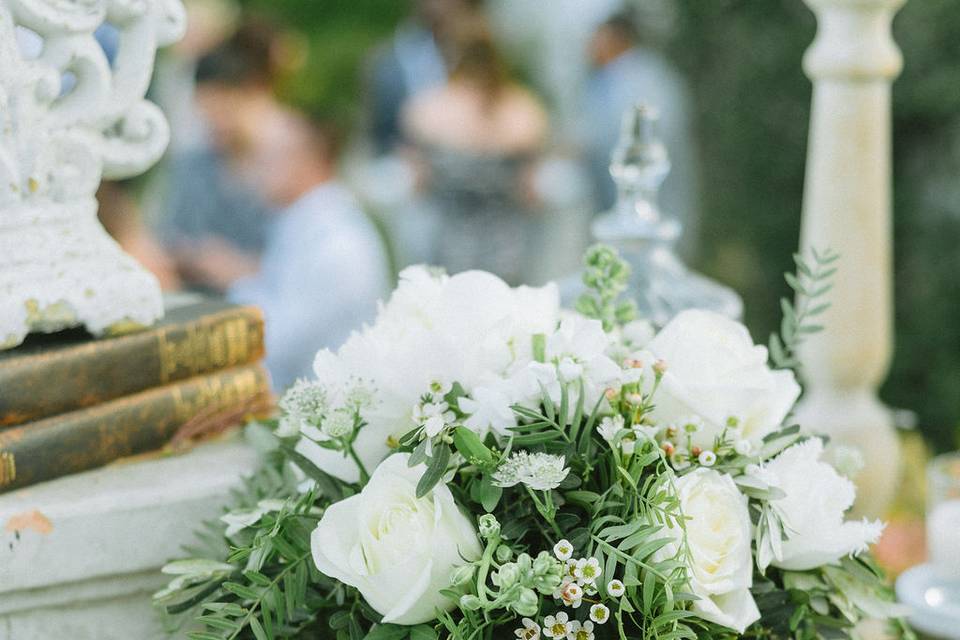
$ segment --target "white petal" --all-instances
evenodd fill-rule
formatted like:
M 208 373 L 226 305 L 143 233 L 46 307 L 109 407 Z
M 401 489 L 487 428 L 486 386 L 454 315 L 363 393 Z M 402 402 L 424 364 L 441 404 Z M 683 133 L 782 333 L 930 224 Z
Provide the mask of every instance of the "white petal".
M 701 618 L 732 629 L 742 634 L 748 626 L 760 618 L 760 613 L 749 589 L 741 589 L 721 595 L 704 598 L 694 601 L 693 609 Z
M 359 496 L 353 496 L 330 505 L 311 536 L 311 549 L 315 565 L 321 573 L 351 586 L 359 587 L 361 582 L 355 572 L 355 568 L 350 566 L 350 559 L 354 549 L 350 542 L 356 540 L 357 520 L 359 504 Z

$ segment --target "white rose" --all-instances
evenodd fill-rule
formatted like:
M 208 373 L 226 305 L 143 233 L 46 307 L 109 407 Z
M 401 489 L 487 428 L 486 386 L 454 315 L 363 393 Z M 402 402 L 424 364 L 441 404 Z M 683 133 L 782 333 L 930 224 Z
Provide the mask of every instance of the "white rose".
M 801 443 L 791 446 L 761 468 L 757 474 L 763 481 L 782 490 L 786 496 L 769 502 L 784 524 L 785 539 L 770 564 L 789 570 L 806 570 L 837 562 L 844 555 L 860 553 L 877 540 L 884 529 L 881 521 L 844 521 L 844 514 L 853 504 L 856 492 L 854 484 L 821 459 L 824 443 L 817 437 Z
M 692 414 L 703 418 L 705 428 L 693 437 L 693 444 L 710 448 L 730 417 L 739 419 L 740 433 L 733 438 L 745 438 L 757 443 L 766 435 L 780 426 L 800 394 L 800 387 L 791 371 L 769 369 L 767 349 L 754 344 L 745 326 L 716 313 L 700 310 L 690 310 L 678 314 L 646 347 L 655 358 L 666 362 L 666 370 L 656 395 L 653 416 L 658 423 L 666 425 L 679 422 Z
M 751 524 L 746 497 L 740 492 L 730 476 L 713 470 L 701 468 L 677 479 L 676 485 L 683 513 L 687 520 L 685 526 L 690 556 L 690 588 L 700 598 L 693 603 L 694 612 L 704 619 L 743 633 L 748 626 L 760 618 L 760 613 L 751 594 L 753 563 L 751 544 Z M 676 555 L 676 545 L 668 545 L 658 553 L 660 560 Z M 674 536 L 681 536 L 680 528 L 673 528 Z
M 446 485 L 440 483 L 424 498 L 416 499 L 416 486 L 426 466 L 407 467 L 408 455 L 398 454 L 388 458 L 375 470 L 369 482 L 360 493 L 330 506 L 312 535 L 311 545 L 315 564 L 322 573 L 358 589 L 370 605 L 382 615 L 385 623 L 413 625 L 435 620 L 437 609 L 449 610 L 455 605 L 438 592 L 449 586 L 451 569 L 479 558 L 482 552 L 474 525 L 459 509 Z

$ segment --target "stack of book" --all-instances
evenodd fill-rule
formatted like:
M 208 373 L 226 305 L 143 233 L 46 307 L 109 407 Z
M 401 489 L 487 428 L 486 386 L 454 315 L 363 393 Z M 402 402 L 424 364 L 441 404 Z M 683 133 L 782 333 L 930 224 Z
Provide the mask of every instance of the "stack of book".
M 262 315 L 256 308 L 206 301 L 169 310 L 165 319 L 150 329 L 122 336 L 94 339 L 80 330 L 32 336 L 24 344 L 11 351 L 0 352 L 0 493 L 104 465 L 121 458 L 159 450 L 178 440 L 240 422 L 246 414 L 264 410 L 270 400 L 269 379 L 261 363 L 264 352 Z

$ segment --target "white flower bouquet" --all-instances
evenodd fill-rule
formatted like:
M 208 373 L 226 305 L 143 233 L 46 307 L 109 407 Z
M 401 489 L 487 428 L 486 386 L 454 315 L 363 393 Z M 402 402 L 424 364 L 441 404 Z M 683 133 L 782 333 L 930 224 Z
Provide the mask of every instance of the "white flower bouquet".
M 162 610 L 193 622 L 186 636 L 199 640 L 331 637 L 340 640 L 627 639 L 848 637 L 862 618 L 890 618 L 899 634 L 909 635 L 866 548 L 881 534 L 881 523 L 845 519 L 854 499 L 853 483 L 824 460 L 823 441 L 789 424 L 789 414 L 801 391 L 790 366 L 797 343 L 813 330 L 835 256 L 818 254 L 788 279 L 799 295 L 769 353 L 738 323 L 706 311 L 684 311 L 657 333 L 620 299 L 628 267 L 607 247 L 588 252 L 584 280 L 589 289 L 573 311 L 560 308 L 556 286 L 511 288 L 490 273 L 470 272 L 449 276 L 420 267 L 407 269 L 373 325 L 353 335 L 337 353 L 321 352 L 315 360 L 316 380 L 300 381 L 282 397 L 278 421 L 248 426 L 249 436 L 267 451 L 269 461 L 236 497 L 234 508 L 202 534 L 207 547 L 164 568 L 174 579 L 155 599 Z

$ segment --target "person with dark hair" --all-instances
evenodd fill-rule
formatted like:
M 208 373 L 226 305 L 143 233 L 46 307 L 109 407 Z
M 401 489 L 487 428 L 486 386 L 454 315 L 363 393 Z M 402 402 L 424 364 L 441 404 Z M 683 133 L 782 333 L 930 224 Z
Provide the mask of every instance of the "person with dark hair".
M 613 207 L 616 197 L 616 189 L 609 172 L 610 157 L 618 138 L 623 114 L 637 103 L 642 102 L 657 108 L 660 115 L 659 128 L 671 160 L 672 169 L 661 190 L 663 207 L 677 215 L 687 225 L 696 221 L 698 206 L 698 173 L 690 122 L 688 91 L 682 77 L 662 54 L 643 43 L 633 16 L 627 11 L 612 16 L 597 27 L 589 44 L 589 54 L 592 70 L 585 87 L 581 120 L 582 126 L 581 139 L 595 191 L 598 212 Z
M 206 131 L 206 141 L 172 149 L 166 168 L 165 185 L 157 228 L 158 235 L 176 261 L 178 271 L 187 287 L 222 293 L 224 285 L 238 274 L 254 271 L 265 241 L 266 203 L 249 178 L 249 151 L 251 138 L 258 127 L 276 116 L 280 108 L 272 90 L 273 76 L 271 49 L 276 34 L 267 23 L 251 22 L 240 27 L 230 38 L 201 57 L 195 67 L 195 100 Z M 199 255 L 222 255 L 219 277 L 197 269 L 194 263 Z

